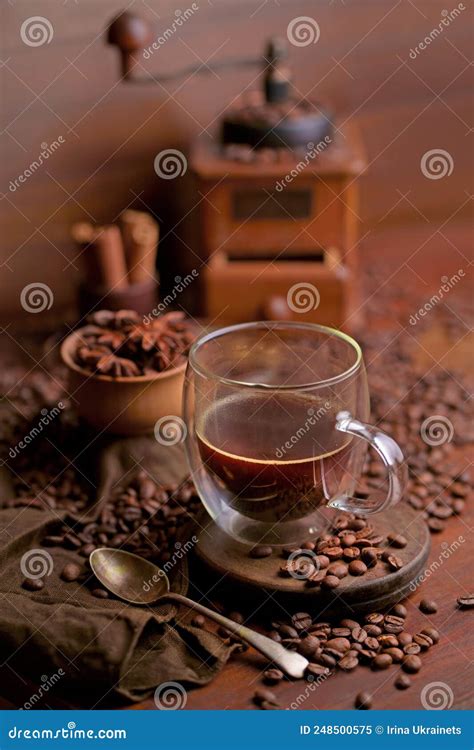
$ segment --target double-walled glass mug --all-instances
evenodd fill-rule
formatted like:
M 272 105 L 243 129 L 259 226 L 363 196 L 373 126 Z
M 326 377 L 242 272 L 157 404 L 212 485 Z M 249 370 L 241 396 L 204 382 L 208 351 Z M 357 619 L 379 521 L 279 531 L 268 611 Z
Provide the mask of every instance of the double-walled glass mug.
M 387 509 L 399 501 L 404 491 L 407 472 L 401 449 L 391 437 L 369 424 L 369 400 L 366 374 L 360 345 L 348 335 L 324 326 L 289 322 L 255 322 L 228 327 L 204 335 L 195 342 L 190 352 L 184 391 L 184 412 L 187 425 L 186 448 L 192 475 L 203 504 L 218 526 L 234 538 L 249 545 L 263 542 L 274 545 L 297 543 L 318 535 L 328 522 L 322 508 L 329 507 L 365 515 Z M 388 471 L 388 492 L 376 492 L 368 498 L 353 497 L 369 444 L 378 453 Z

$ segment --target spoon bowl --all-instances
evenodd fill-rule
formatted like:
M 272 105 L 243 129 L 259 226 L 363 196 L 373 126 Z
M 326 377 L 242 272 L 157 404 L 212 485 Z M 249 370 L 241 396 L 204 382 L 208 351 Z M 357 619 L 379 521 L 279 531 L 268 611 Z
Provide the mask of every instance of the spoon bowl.
M 142 605 L 151 604 L 161 597 L 166 595 L 170 590 L 169 580 L 165 572 L 152 563 L 134 554 L 122 550 L 107 548 L 98 548 L 92 552 L 89 559 L 92 570 L 95 575 L 107 589 L 118 597 L 133 604 Z

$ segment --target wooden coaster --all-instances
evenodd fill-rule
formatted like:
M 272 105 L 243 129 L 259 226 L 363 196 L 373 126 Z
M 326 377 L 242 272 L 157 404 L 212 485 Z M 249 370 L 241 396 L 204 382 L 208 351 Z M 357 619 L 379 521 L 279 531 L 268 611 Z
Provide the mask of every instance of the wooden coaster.
M 292 607 L 298 599 L 312 608 L 335 613 L 379 609 L 400 600 L 410 592 L 410 585 L 414 582 L 426 563 L 430 547 L 430 534 L 422 517 L 407 505 L 401 504 L 395 508 L 379 514 L 370 519 L 378 534 L 401 533 L 408 539 L 408 545 L 402 549 L 389 548 L 405 563 L 399 571 L 390 572 L 386 563 L 380 561 L 363 576 L 357 577 L 349 575 L 342 579 L 338 588 L 332 591 L 321 590 L 319 586 L 311 587 L 307 581 L 281 576 L 280 569 L 286 559 L 276 547 L 271 556 L 261 559 L 254 559 L 249 556 L 250 548 L 232 539 L 216 526 L 210 518 L 204 521 L 205 530 L 200 534 L 196 549 L 197 556 L 205 564 L 208 574 L 213 571 L 221 594 L 227 587 L 234 596 L 234 609 L 237 584 L 240 596 L 252 599 L 271 598 L 283 603 L 287 601 Z M 382 546 L 389 547 L 386 541 Z

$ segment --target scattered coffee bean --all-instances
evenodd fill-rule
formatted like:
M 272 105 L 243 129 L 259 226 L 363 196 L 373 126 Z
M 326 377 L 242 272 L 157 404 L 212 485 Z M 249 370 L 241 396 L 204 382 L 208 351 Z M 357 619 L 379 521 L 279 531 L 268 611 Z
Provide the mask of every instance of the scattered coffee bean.
M 109 594 L 107 590 L 100 588 L 96 588 L 91 591 L 93 596 L 97 598 L 104 599 L 109 598 Z
M 338 587 L 340 583 L 340 579 L 333 575 L 326 575 L 324 579 L 323 579 L 321 583 L 321 587 L 328 590 L 332 590 Z
M 400 570 L 403 566 L 404 564 L 400 557 L 393 555 L 389 555 L 386 561 L 389 566 L 391 570 L 396 571 Z
M 280 626 L 279 631 L 280 635 L 287 638 L 298 638 L 298 632 L 294 627 L 287 624 L 284 624 Z
M 394 647 L 390 647 L 385 650 L 384 653 L 386 653 L 390 655 L 392 659 L 393 663 L 400 663 L 402 662 L 405 655 L 403 651 L 401 649 Z
M 205 624 L 205 619 L 203 615 L 199 614 L 197 614 L 192 618 L 191 623 L 194 627 L 203 628 Z
M 372 699 L 372 695 L 365 691 L 361 691 L 363 692 L 358 693 L 355 699 L 354 705 L 356 709 L 363 710 L 369 710 L 372 706 L 373 701 Z
M 397 603 L 392 607 L 391 612 L 395 615 L 402 618 L 406 618 L 407 614 L 407 608 L 402 604 L 401 603 Z
M 408 655 L 415 655 L 420 653 L 421 649 L 420 645 L 416 643 L 412 642 L 403 647 L 403 649 L 404 653 Z
M 79 565 L 75 563 L 71 562 L 66 564 L 62 570 L 60 577 L 67 582 L 72 582 L 77 580 L 81 575 L 84 569 Z
M 409 655 L 404 658 L 402 663 L 402 667 L 405 672 L 412 673 L 417 673 L 421 669 L 422 663 L 420 658 L 416 655 Z
M 397 676 L 397 677 L 394 683 L 395 687 L 400 690 L 404 690 L 410 687 L 412 683 L 410 677 L 406 674 L 402 674 L 402 673 Z
M 310 675 L 314 677 L 327 677 L 331 675 L 331 670 L 327 667 L 321 664 L 313 663 L 309 663 L 306 668 L 305 673 L 307 676 Z
M 364 575 L 367 571 L 367 567 L 363 561 L 359 560 L 353 560 L 349 565 L 349 573 L 354 576 L 359 576 Z
M 298 652 L 309 660 L 315 655 L 318 650 L 320 646 L 320 641 L 316 636 L 309 635 L 300 641 L 297 647 Z
M 338 652 L 342 652 L 347 651 L 350 647 L 350 642 L 347 638 L 341 637 L 337 637 L 331 639 L 326 642 L 325 650 L 329 649 L 333 649 Z
M 42 578 L 27 578 L 23 580 L 22 585 L 23 588 L 29 591 L 38 591 L 44 588 L 45 583 Z
M 327 569 L 327 574 L 335 576 L 340 579 L 345 578 L 348 574 L 348 566 L 344 562 L 340 561 L 332 562 Z
M 250 557 L 256 559 L 260 559 L 268 557 L 272 555 L 272 547 L 263 545 L 261 545 L 253 548 L 250 552 Z
M 365 621 L 368 623 L 372 625 L 379 625 L 383 623 L 384 622 L 384 618 L 383 614 L 377 613 L 371 613 L 367 615 L 366 614 Z
M 339 660 L 337 666 L 344 671 L 351 671 L 356 668 L 359 664 L 358 658 L 354 656 L 349 655 L 345 655 L 344 657 Z
M 404 618 L 393 615 L 386 615 L 384 622 L 384 628 L 387 633 L 396 634 L 401 633 L 404 629 Z
M 431 627 L 427 627 L 427 628 L 422 629 L 421 634 L 426 635 L 432 640 L 433 644 L 437 644 L 438 643 L 440 639 L 440 635 L 439 633 L 436 629 Z
M 261 708 L 265 709 L 274 708 L 278 708 L 279 704 L 275 695 L 272 691 L 264 688 L 260 688 L 255 691 L 253 698 L 253 702 Z
M 293 615 L 292 620 L 293 627 L 298 631 L 304 631 L 311 626 L 312 622 L 312 618 L 308 613 L 300 612 Z
M 474 607 L 474 594 L 469 594 L 467 595 L 463 595 L 457 598 L 457 603 L 460 608 L 466 609 Z
M 427 599 L 422 599 L 419 604 L 419 610 L 425 614 L 434 614 L 438 611 L 438 607 L 435 601 Z
M 421 650 L 426 650 L 430 648 L 433 644 L 433 640 L 427 635 L 422 633 L 414 634 L 413 642 L 420 646 Z
M 402 647 L 407 645 L 411 643 L 413 639 L 411 634 L 405 631 L 402 632 L 396 635 L 399 643 Z
M 387 535 L 387 539 L 390 545 L 391 546 L 397 548 L 403 548 L 407 546 L 408 542 L 404 535 L 391 533 Z
M 276 684 L 282 680 L 284 676 L 283 672 L 276 668 L 268 668 L 264 673 L 264 679 L 266 683 L 271 684 Z
M 386 653 L 377 654 L 372 662 L 372 666 L 374 669 L 381 670 L 387 669 L 392 663 L 392 658 L 390 654 Z

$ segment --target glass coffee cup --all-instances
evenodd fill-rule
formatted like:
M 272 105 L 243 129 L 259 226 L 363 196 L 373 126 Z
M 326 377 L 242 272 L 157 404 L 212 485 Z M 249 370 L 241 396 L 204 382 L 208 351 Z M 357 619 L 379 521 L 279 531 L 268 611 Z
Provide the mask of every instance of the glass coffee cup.
M 205 507 L 218 526 L 235 539 L 246 544 L 286 545 L 312 539 L 327 525 L 327 507 L 366 515 L 388 509 L 401 499 L 407 480 L 407 471 L 401 449 L 393 439 L 369 423 L 369 393 L 361 349 L 356 341 L 344 333 L 324 326 L 289 322 L 256 322 L 231 326 L 205 334 L 195 342 L 190 352 L 184 391 L 184 413 L 187 426 L 186 450 L 194 483 Z M 359 498 L 353 495 L 361 475 L 368 445 L 378 453 L 387 470 L 388 490 Z

